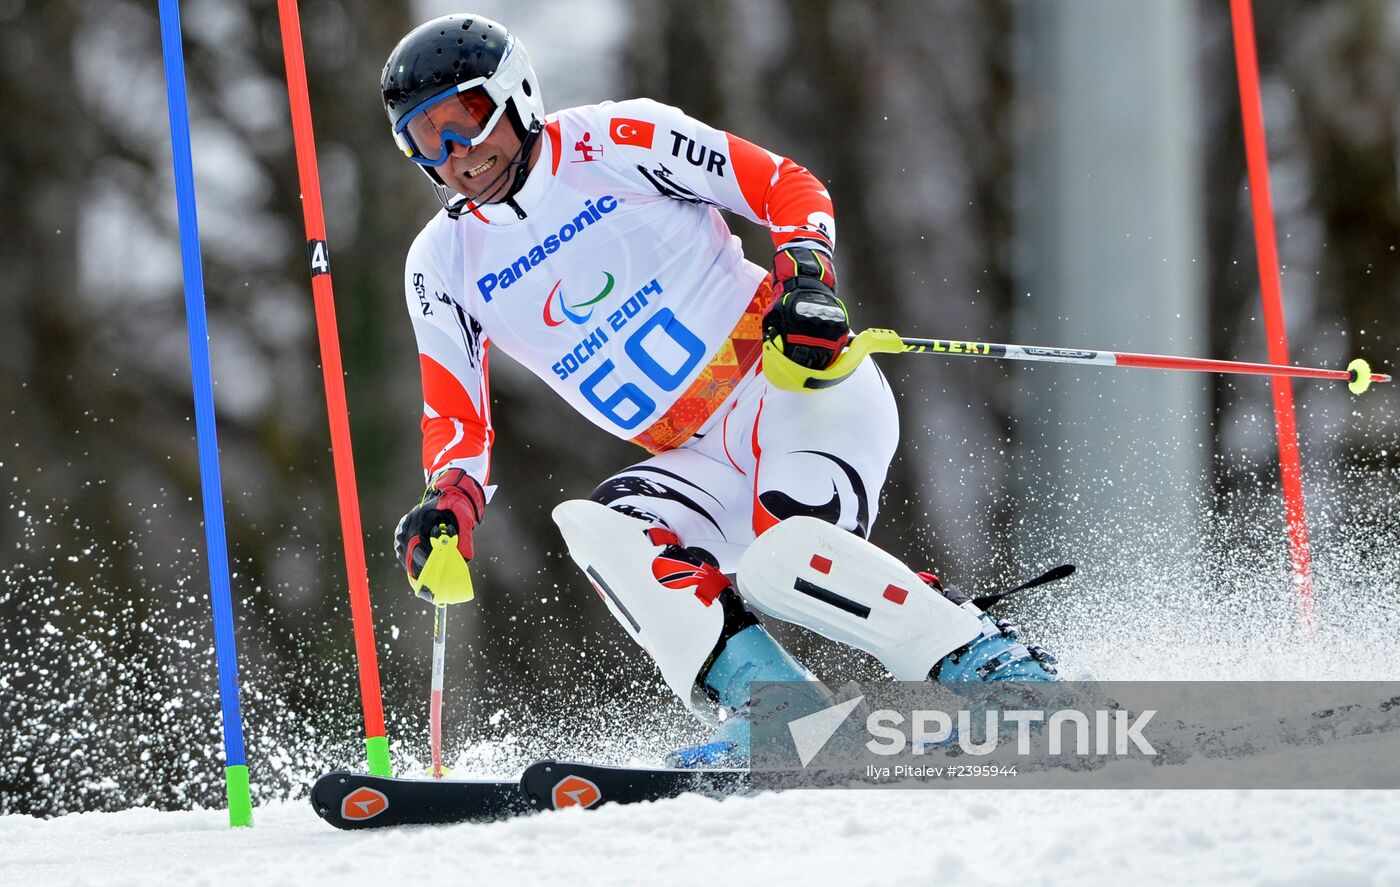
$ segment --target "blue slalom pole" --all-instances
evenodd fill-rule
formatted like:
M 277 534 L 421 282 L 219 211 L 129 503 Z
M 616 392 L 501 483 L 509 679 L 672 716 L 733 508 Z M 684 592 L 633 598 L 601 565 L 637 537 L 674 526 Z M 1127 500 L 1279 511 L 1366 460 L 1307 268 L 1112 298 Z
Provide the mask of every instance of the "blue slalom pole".
M 209 573 L 224 736 L 227 793 L 231 826 L 252 826 L 252 809 L 239 701 L 237 663 L 208 340 L 201 253 L 199 243 L 184 62 L 177 0 L 158 0 L 170 124 L 197 435 Z

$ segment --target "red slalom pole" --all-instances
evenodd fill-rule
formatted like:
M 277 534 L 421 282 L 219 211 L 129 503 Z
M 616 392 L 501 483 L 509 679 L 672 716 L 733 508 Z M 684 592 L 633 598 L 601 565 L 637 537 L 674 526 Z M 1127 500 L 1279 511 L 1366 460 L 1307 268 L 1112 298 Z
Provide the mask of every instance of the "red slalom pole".
M 1250 192 L 1269 359 L 1272 363 L 1287 364 L 1288 355 L 1281 289 L 1281 281 L 1269 181 L 1267 153 L 1251 0 L 1231 0 L 1231 15 L 1243 120 Z M 1272 381 L 1273 398 L 1291 562 L 1301 616 L 1305 624 L 1311 624 L 1313 615 L 1313 594 L 1309 538 L 1305 512 L 1292 386 L 1286 378 L 1275 377 Z
M 364 718 L 369 771 L 374 775 L 391 776 L 391 762 L 385 730 L 366 565 L 336 319 L 299 18 L 296 0 L 278 0 L 278 7 L 311 272 L 312 285 L 330 427 L 334 465 L 349 584 L 350 599 Z

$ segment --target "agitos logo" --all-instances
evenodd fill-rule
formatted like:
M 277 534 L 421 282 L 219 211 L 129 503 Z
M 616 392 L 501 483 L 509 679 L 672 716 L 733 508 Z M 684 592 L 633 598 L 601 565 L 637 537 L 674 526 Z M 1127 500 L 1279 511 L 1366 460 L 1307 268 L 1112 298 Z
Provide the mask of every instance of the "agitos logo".
M 556 327 L 564 323 L 564 318 L 556 319 L 554 308 L 557 304 L 558 312 L 576 325 L 586 324 L 590 319 L 593 311 L 592 307 L 606 298 L 612 292 L 615 282 L 614 276 L 605 270 L 606 281 L 603 288 L 595 297 L 571 306 L 565 303 L 562 288 L 562 279 L 556 282 L 543 305 L 543 320 L 548 327 Z M 589 308 L 586 314 L 575 314 L 571 309 Z

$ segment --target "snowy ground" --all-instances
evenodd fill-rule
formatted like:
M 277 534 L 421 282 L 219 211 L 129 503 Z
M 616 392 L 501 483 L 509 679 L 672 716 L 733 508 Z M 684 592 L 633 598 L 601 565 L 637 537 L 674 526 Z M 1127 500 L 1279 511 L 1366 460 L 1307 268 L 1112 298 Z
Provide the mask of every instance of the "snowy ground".
M 0 819 L 0 882 L 7 884 L 189 885 L 374 883 L 407 875 L 440 883 L 529 884 L 891 884 L 905 878 L 949 884 L 1064 883 L 1345 885 L 1393 883 L 1400 858 L 1400 793 L 1387 792 L 925 791 L 823 791 L 715 800 L 693 797 L 648 805 L 561 811 L 498 824 L 341 833 L 322 824 L 306 803 L 284 802 L 257 810 L 255 829 L 229 831 L 223 811 L 87 813 L 43 821 L 13 816 Z
M 411 877 L 436 883 L 569 884 L 889 884 L 903 879 L 950 884 L 1385 884 L 1400 881 L 1400 791 L 966 790 L 792 792 L 718 801 L 693 796 L 655 804 L 542 814 L 500 824 L 339 832 L 321 822 L 303 798 L 258 806 L 253 829 L 229 830 L 225 811 L 79 813 L 48 820 L 0 815 L 0 885 L 95 884 L 339 884 Z M 1085 551 L 1079 575 L 1060 591 L 1029 593 L 1017 614 L 1034 637 L 1059 654 L 1069 676 L 1121 680 L 1395 680 L 1400 653 L 1400 483 L 1389 475 L 1379 479 L 1368 511 L 1320 521 L 1314 537 L 1317 579 L 1311 628 L 1304 628 L 1276 548 L 1212 525 L 1194 539 L 1128 546 L 1099 527 L 1097 537 L 1066 542 L 1066 549 Z M 518 770 L 537 750 L 494 742 L 463 750 L 451 764 L 461 776 Z M 603 749 L 620 763 L 640 739 L 626 733 Z M 1285 748 L 1253 760 L 1259 766 L 1290 767 L 1290 751 Z M 1273 512 L 1260 507 L 1258 523 L 1275 532 Z M 1148 552 L 1124 561 L 1124 551 Z

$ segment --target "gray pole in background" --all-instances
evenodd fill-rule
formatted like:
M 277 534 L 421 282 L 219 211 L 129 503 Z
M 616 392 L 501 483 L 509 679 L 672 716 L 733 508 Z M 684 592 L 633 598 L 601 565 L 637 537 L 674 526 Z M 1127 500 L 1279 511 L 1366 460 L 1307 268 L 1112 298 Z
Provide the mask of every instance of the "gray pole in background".
M 1066 0 L 1054 3 L 1020 2 L 1016 8 L 1017 131 L 1015 341 L 1030 344 L 1204 356 L 1203 256 L 1196 48 L 1198 16 L 1190 0 L 1139 3 L 1114 0 Z M 1097 533 L 1102 526 L 1108 544 L 1142 541 L 1135 558 L 1152 556 L 1153 539 L 1187 540 L 1198 510 L 1193 498 L 1207 484 L 1208 377 L 1149 370 L 1045 368 L 1018 372 L 1015 434 L 1023 464 L 1021 497 L 1034 525 Z

